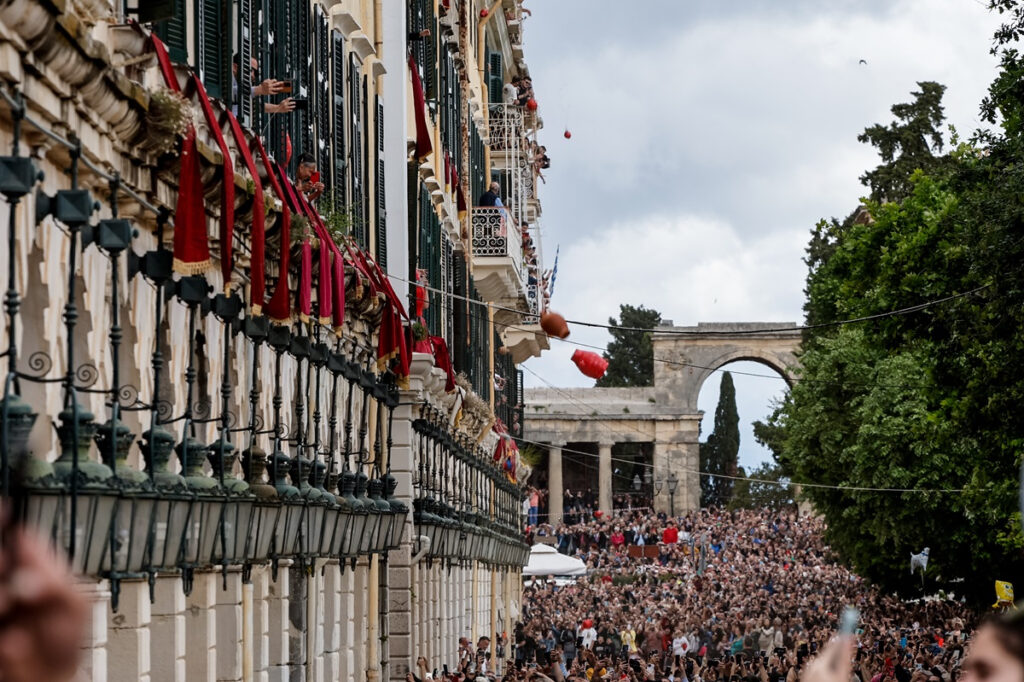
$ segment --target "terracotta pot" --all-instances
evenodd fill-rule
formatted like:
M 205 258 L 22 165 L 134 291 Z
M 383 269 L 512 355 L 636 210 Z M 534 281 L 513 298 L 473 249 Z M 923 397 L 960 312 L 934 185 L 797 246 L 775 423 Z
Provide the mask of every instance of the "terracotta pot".
M 603 377 L 608 367 L 608 361 L 598 354 L 591 351 L 585 351 L 577 349 L 573 354 L 571 359 L 582 373 L 587 376 L 594 379 L 599 379 Z
M 568 337 L 570 333 L 567 323 L 564 317 L 557 313 L 548 311 L 542 314 L 540 318 L 540 325 L 546 334 L 560 339 L 564 339 Z

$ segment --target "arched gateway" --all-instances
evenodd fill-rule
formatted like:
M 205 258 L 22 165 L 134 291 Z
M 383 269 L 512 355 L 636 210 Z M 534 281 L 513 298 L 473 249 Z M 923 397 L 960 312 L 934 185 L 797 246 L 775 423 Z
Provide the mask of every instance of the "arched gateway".
M 536 388 L 525 390 L 524 431 L 526 439 L 550 444 L 548 461 L 549 509 L 552 522 L 560 521 L 563 508 L 562 448 L 568 443 L 597 443 L 599 507 L 609 511 L 612 506 L 612 445 L 621 442 L 653 442 L 653 462 L 656 475 L 665 476 L 672 471 L 680 481 L 674 497 L 676 511 L 698 508 L 700 499 L 699 468 L 699 431 L 702 414 L 696 406 L 702 385 L 713 372 L 730 363 L 742 360 L 759 362 L 773 368 L 792 384 L 801 334 L 795 323 L 700 323 L 694 327 L 659 326 L 653 334 L 654 386 L 638 388 L 592 388 L 582 389 Z M 670 494 L 664 487 L 655 497 L 655 508 L 660 511 L 669 509 Z

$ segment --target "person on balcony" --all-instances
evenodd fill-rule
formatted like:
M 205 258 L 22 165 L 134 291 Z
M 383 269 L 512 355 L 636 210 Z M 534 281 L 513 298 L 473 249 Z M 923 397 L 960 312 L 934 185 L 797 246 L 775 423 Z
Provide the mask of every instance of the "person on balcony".
M 515 76 L 511 81 L 503 86 L 503 103 L 506 105 L 516 105 L 518 98 L 519 88 L 522 80 L 520 76 Z
M 285 92 L 290 89 L 287 82 L 271 78 L 267 78 L 258 84 L 251 85 L 250 96 L 254 97 L 269 96 Z M 240 55 L 235 53 L 232 64 L 232 113 L 237 116 L 238 112 L 239 90 L 238 77 L 241 60 Z M 289 97 L 279 103 L 266 102 L 263 106 L 266 113 L 274 114 L 291 112 L 296 106 L 293 98 Z M 258 61 L 253 57 L 250 62 L 251 74 L 251 81 L 256 84 L 258 69 Z
M 296 187 L 299 191 L 304 193 L 307 199 L 311 202 L 315 202 L 323 193 L 325 188 L 324 184 L 320 181 L 320 175 L 317 169 L 317 161 L 310 153 L 304 153 L 299 156 L 298 161 Z
M 478 206 L 485 207 L 491 207 L 502 206 L 499 191 L 500 193 L 500 184 L 496 182 L 492 182 L 487 189 L 481 196 L 478 202 Z

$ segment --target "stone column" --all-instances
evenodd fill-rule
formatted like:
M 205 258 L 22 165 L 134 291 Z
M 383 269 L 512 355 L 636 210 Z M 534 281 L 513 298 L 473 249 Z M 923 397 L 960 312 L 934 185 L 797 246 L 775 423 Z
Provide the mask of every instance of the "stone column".
M 121 581 L 118 612 L 109 619 L 108 655 L 109 663 L 108 678 L 109 682 L 150 682 L 150 631 L 151 607 L 147 582 L 141 580 Z
M 566 444 L 562 442 L 552 442 L 549 447 L 548 454 L 548 487 L 549 491 L 548 506 L 549 515 L 547 521 L 553 525 L 561 524 L 564 508 L 564 489 L 562 471 L 562 447 Z
M 700 508 L 700 476 L 696 473 L 699 469 L 699 436 L 700 414 L 683 416 L 677 421 L 656 421 L 656 436 L 653 455 L 654 475 L 664 482 L 670 472 L 674 473 L 679 482 L 674 496 L 676 515 Z M 655 497 L 655 511 L 668 513 L 670 509 L 670 497 L 667 484 L 662 483 L 661 492 Z
M 186 597 L 186 611 L 184 628 L 186 653 L 185 662 L 187 680 L 198 682 L 216 682 L 217 637 L 215 608 L 217 593 L 216 582 L 221 575 L 206 571 L 195 573 L 192 593 Z M 234 654 L 227 642 L 223 642 L 226 658 Z M 160 642 L 154 642 L 158 647 Z
M 288 682 L 290 678 L 289 671 L 289 656 L 290 620 L 289 616 L 290 560 L 280 560 L 278 570 L 277 581 L 269 581 L 268 590 L 267 609 L 269 618 L 268 629 L 269 640 L 268 649 L 268 679 L 272 682 Z
M 106 682 L 108 678 L 108 621 L 110 614 L 110 592 L 106 581 L 92 583 L 82 583 L 78 586 L 85 597 L 91 626 L 82 652 L 81 671 L 86 679 L 96 682 Z
M 324 656 L 323 667 L 325 680 L 341 680 L 340 671 L 340 653 L 341 633 L 340 626 L 342 617 L 340 594 L 340 568 L 337 562 L 332 561 L 325 567 L 324 584 L 324 611 L 323 632 Z
M 155 589 L 155 600 L 151 608 L 151 676 L 154 682 L 172 681 L 177 682 L 186 680 L 186 646 L 185 615 L 186 599 L 178 576 L 169 575 L 157 577 Z
M 605 513 L 606 517 L 613 512 L 612 493 L 612 443 L 601 442 L 599 445 L 599 508 Z
M 242 610 L 243 590 L 240 568 L 229 569 L 227 580 L 227 589 L 222 589 L 221 576 L 217 574 L 215 617 L 216 621 L 216 678 L 218 682 L 240 682 L 243 677 L 242 667 L 243 645 L 243 625 Z
M 413 450 L 416 435 L 411 424 L 417 417 L 418 404 L 422 399 L 424 384 L 433 366 L 433 356 L 425 353 L 414 353 L 411 364 L 408 389 L 400 392 L 398 405 L 394 410 L 390 436 L 392 443 L 390 454 L 391 474 L 396 480 L 395 496 L 404 502 L 411 511 L 405 522 L 402 543 L 398 549 L 389 553 L 387 568 L 388 592 L 388 637 L 387 641 L 390 678 L 396 682 L 404 682 L 407 671 L 414 670 L 416 657 L 420 655 L 413 625 L 419 614 L 413 603 L 413 576 L 420 571 L 411 565 L 414 548 L 418 545 L 411 513 L 413 506 L 413 475 L 416 469 Z M 417 599 L 422 599 L 422 593 L 417 593 Z

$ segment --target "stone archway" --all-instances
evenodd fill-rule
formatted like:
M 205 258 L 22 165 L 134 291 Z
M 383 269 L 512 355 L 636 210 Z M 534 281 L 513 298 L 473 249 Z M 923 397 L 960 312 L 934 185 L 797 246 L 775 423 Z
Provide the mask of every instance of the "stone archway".
M 647 434 L 653 444 L 653 463 L 656 476 L 674 472 L 680 484 L 673 494 L 663 487 L 654 500 L 658 511 L 696 509 L 699 505 L 699 434 L 701 413 L 698 407 L 698 398 L 703 384 L 711 374 L 727 364 L 742 360 L 758 362 L 776 371 L 791 385 L 796 379 L 801 333 L 795 323 L 701 323 L 693 327 L 661 327 L 653 333 L 654 363 L 654 386 L 641 388 L 527 389 L 524 432 L 527 439 L 551 443 L 557 448 L 567 442 L 594 441 L 600 444 L 601 490 L 606 499 L 610 497 L 610 440 L 617 442 L 636 438 L 628 433 L 621 438 L 613 438 L 616 432 L 630 431 Z M 560 464 L 549 479 L 561 482 Z

